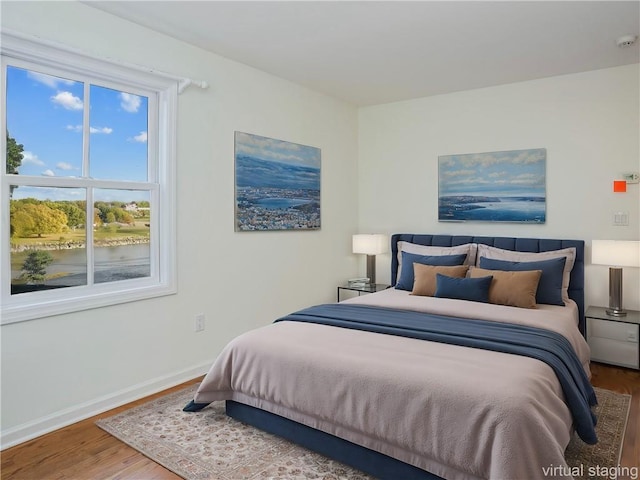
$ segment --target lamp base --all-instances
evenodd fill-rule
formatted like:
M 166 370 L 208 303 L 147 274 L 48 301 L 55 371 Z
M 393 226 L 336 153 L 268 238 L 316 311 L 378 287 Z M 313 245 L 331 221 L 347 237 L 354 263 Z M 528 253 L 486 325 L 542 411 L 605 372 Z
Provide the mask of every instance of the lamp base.
M 619 317 L 626 316 L 627 312 L 622 307 L 622 267 L 610 267 L 609 272 L 609 308 L 605 310 L 608 315 Z
M 377 256 L 368 254 L 367 257 L 367 278 L 368 276 L 370 280 L 369 283 L 371 285 L 375 285 L 376 283 L 376 257 Z

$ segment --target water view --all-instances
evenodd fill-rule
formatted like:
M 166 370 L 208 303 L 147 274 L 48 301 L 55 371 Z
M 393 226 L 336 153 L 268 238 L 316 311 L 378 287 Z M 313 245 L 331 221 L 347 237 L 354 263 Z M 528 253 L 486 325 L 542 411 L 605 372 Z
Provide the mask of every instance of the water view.
M 256 204 L 266 209 L 274 210 L 291 208 L 306 204 L 311 203 L 312 200 L 293 198 L 263 198 L 256 201 Z
M 124 245 L 94 248 L 95 276 L 94 283 L 102 283 L 150 276 L 150 249 L 149 244 L 140 244 L 136 245 Z M 87 253 L 85 247 L 61 250 L 52 250 L 47 252 L 54 258 L 47 270 L 47 278 L 43 284 L 49 286 L 78 286 L 87 284 Z M 28 252 L 12 253 L 12 280 L 18 280 L 22 274 L 22 264 Z
M 467 196 L 439 197 L 439 220 L 444 221 L 461 221 L 468 220 L 514 222 L 525 222 L 540 223 L 544 222 L 546 212 L 545 199 L 538 197 L 499 197 Z

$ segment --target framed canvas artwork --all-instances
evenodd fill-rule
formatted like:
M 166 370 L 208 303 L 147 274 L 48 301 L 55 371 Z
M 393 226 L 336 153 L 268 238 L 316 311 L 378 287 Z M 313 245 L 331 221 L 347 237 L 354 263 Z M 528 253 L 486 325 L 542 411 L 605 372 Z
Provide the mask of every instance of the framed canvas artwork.
M 235 195 L 236 199 L 235 218 L 235 231 L 290 230 L 308 230 L 320 228 L 320 176 L 321 150 L 317 148 L 241 132 L 235 132 Z
M 475 221 L 545 223 L 546 219 L 546 148 L 495 152 L 439 156 L 438 187 L 438 221 Z

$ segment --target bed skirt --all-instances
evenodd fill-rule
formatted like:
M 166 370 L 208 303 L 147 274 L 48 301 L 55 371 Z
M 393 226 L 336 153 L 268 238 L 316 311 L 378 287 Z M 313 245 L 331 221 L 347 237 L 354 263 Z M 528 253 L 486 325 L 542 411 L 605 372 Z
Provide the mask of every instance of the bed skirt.
M 336 460 L 382 480 L 396 480 L 400 478 L 404 480 L 442 480 L 442 478 L 426 471 L 370 449 L 272 413 L 234 401 L 226 400 L 226 412 L 228 416 L 267 432 L 293 442 L 310 450 Z

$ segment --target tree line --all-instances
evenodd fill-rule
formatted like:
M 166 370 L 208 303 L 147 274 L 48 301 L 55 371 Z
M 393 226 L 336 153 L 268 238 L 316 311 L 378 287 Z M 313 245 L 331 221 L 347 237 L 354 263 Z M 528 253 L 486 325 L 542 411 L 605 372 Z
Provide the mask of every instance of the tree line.
M 85 228 L 86 201 L 61 201 L 39 200 L 32 197 L 18 200 L 10 200 L 10 220 L 11 236 L 25 238 L 36 235 L 40 237 L 45 234 L 63 233 L 78 228 Z M 136 216 L 144 216 L 143 212 L 130 212 L 124 209 L 126 204 L 122 202 L 105 202 L 99 201 L 94 203 L 93 216 L 93 226 L 115 223 L 133 224 Z M 149 202 L 134 202 L 141 208 L 148 208 Z

